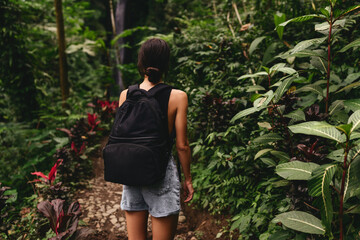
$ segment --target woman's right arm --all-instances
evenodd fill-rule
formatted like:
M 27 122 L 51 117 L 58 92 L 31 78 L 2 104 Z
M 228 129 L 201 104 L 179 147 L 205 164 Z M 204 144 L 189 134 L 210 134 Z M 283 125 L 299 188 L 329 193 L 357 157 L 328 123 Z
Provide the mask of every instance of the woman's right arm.
M 187 117 L 188 99 L 186 93 L 179 90 L 176 95 L 177 105 L 175 121 L 176 137 L 176 147 L 184 175 L 185 178 L 184 189 L 186 196 L 185 202 L 189 202 L 193 197 L 194 191 L 192 183 L 191 172 L 190 168 L 191 156 L 191 152 L 187 136 Z

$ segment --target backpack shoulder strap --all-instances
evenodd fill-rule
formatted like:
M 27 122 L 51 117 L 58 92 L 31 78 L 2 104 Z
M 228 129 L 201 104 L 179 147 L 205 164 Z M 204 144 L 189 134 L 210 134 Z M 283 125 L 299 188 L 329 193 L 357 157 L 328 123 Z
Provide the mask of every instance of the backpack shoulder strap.
M 141 89 L 139 88 L 139 84 L 134 84 L 136 85 L 132 85 L 128 87 L 127 98 L 128 98 L 134 95 L 134 96 L 138 95 L 142 95 L 140 94 L 147 96 L 147 97 L 151 97 L 150 93 L 147 91 L 143 89 Z
M 128 88 L 127 95 L 127 99 L 129 96 L 131 92 L 131 94 L 137 89 L 139 89 L 139 85 L 137 84 L 133 84 L 135 85 L 130 85 Z

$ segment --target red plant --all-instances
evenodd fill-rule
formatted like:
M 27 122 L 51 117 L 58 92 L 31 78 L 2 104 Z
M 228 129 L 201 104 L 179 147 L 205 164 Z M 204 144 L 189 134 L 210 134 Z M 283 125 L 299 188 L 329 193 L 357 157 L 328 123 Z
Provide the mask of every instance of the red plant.
M 51 183 L 49 184 L 52 185 L 55 179 L 57 171 L 58 166 L 62 164 L 63 160 L 64 159 L 58 159 L 47 176 L 41 172 L 33 172 L 30 174 L 38 176 L 44 179 L 44 180 L 39 179 L 35 179 L 34 182 L 39 182 L 43 181 L 47 183 Z
M 76 154 L 77 155 L 81 155 L 85 149 L 86 145 L 85 146 L 85 142 L 83 142 L 81 147 L 79 148 L 81 149 L 77 149 L 75 145 L 75 142 L 72 142 L 71 144 L 71 148 Z
M 96 121 L 97 117 L 96 113 L 92 114 L 88 113 L 88 123 L 91 128 L 90 132 L 92 132 L 98 125 L 101 121 L 99 120 L 100 121 Z
M 98 100 L 97 102 L 101 107 L 103 111 L 109 110 L 114 111 L 118 106 L 118 101 L 114 101 L 110 103 L 108 102 L 110 101 L 106 101 Z
M 54 240 L 68 239 L 75 234 L 79 238 L 83 238 L 87 236 L 87 235 L 91 233 L 91 229 L 83 229 L 77 230 L 79 219 L 79 217 L 81 214 L 80 204 L 76 201 L 69 206 L 68 210 L 65 215 L 64 208 L 64 200 L 59 199 L 55 199 L 50 202 L 48 201 L 43 201 L 37 205 L 38 210 L 46 217 L 47 217 L 50 223 L 50 227 L 57 236 L 49 239 Z

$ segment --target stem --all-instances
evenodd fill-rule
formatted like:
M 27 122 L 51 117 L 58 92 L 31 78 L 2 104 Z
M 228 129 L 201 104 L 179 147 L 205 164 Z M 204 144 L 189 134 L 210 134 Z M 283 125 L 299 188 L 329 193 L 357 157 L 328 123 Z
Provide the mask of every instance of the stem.
M 329 27 L 328 44 L 328 60 L 327 77 L 327 92 L 325 100 L 326 102 L 326 108 L 325 112 L 328 113 L 328 108 L 329 94 L 330 76 L 331 57 L 331 38 L 332 34 L 333 18 L 333 8 L 331 4 L 331 14 L 329 23 Z
M 289 141 L 290 146 L 290 150 L 291 156 L 292 157 L 294 156 L 293 149 L 293 143 L 291 135 L 287 127 L 287 125 L 285 121 L 285 119 L 283 115 L 277 108 L 272 100 L 271 101 L 274 111 L 276 111 L 276 113 L 280 116 L 281 122 L 283 126 L 287 137 Z
M 344 157 L 343 170 L 341 186 L 340 197 L 339 218 L 340 226 L 340 240 L 343 240 L 343 216 L 344 210 L 343 212 L 344 196 L 344 192 L 346 176 L 348 166 L 347 165 L 347 160 L 349 149 L 349 139 L 347 136 L 347 139 L 345 151 Z

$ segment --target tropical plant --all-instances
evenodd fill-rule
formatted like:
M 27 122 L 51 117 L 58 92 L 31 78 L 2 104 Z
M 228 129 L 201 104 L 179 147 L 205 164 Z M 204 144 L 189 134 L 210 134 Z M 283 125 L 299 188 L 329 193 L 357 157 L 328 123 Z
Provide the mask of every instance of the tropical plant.
M 50 227 L 56 235 L 49 239 L 53 240 L 70 239 L 86 239 L 86 235 L 87 236 L 92 233 L 92 230 L 85 228 L 78 229 L 79 216 L 81 215 L 80 204 L 76 201 L 70 204 L 66 213 L 65 214 L 64 207 L 64 200 L 59 199 L 55 199 L 50 202 L 46 201 L 40 202 L 37 206 L 38 210 L 49 220 Z
M 357 99 L 336 100 L 330 105 L 330 93 L 337 93 L 334 98 L 340 96 L 346 98 L 352 97 L 351 90 L 358 85 L 354 81 L 359 77 L 357 73 L 350 73 L 343 82 L 331 67 L 331 63 L 335 61 L 334 57 L 358 45 L 356 40 L 339 49 L 335 56 L 331 50 L 338 48 L 333 43 L 340 40 L 339 33 L 352 27 L 355 20 L 348 14 L 360 8 L 360 4 L 343 11 L 337 10 L 335 6 L 336 1 L 330 1 L 330 6 L 320 10 L 322 14 L 313 14 L 295 18 L 276 24 L 279 36 L 282 36 L 282 28 L 291 22 L 301 22 L 316 18 L 326 22 L 315 25 L 315 30 L 327 36 L 302 41 L 286 52 L 278 55 L 278 58 L 286 59 L 289 65 L 279 63 L 270 68 L 262 67 L 265 71 L 241 76 L 239 80 L 250 78 L 258 78 L 258 83 L 262 83 L 262 76 L 266 77 L 268 89 L 260 85 L 248 88 L 255 93 L 252 97 L 253 107 L 241 111 L 233 117 L 232 122 L 249 115 L 258 112 L 269 115 L 268 129 L 273 132 L 255 138 L 252 142 L 267 146 L 257 153 L 254 158 L 259 159 L 270 167 L 276 166 L 276 174 L 288 180 L 301 180 L 299 184 L 291 183 L 291 186 L 298 185 L 299 189 L 303 189 L 310 194 L 310 201 L 316 198 L 312 206 L 304 201 L 307 211 L 319 210 L 321 216 L 321 220 L 309 213 L 296 210 L 300 207 L 294 202 L 293 211 L 280 214 L 273 220 L 281 223 L 290 228 L 307 233 L 318 234 L 324 234 L 331 239 L 337 234 L 342 240 L 345 234 L 350 237 L 356 235 L 357 224 L 351 224 L 344 230 L 344 218 L 348 224 L 355 215 L 344 217 L 344 212 L 350 214 L 358 205 L 349 203 L 359 198 L 357 194 L 351 195 L 348 205 L 344 203 L 351 178 L 357 184 L 357 178 L 350 175 L 351 165 L 355 176 L 357 167 L 356 150 L 357 142 L 351 134 L 357 136 L 356 129 L 358 114 L 356 105 Z M 296 64 L 296 59 L 301 59 L 310 57 L 310 61 L 306 66 L 310 66 L 309 76 L 305 78 L 300 75 L 304 73 L 301 64 Z M 339 144 L 343 144 L 342 148 L 333 152 L 336 145 L 321 139 L 312 137 L 301 138 L 292 133 L 298 133 L 335 140 Z M 274 83 L 274 76 L 279 71 L 287 75 Z M 324 113 L 320 113 L 320 106 L 314 103 L 324 100 Z M 335 157 L 342 162 L 342 168 L 333 162 L 328 162 Z M 333 220 L 333 209 L 338 209 L 337 220 Z M 326 52 L 321 44 L 327 39 Z M 349 192 L 357 192 L 359 187 L 355 187 Z M 338 192 L 339 198 L 333 198 L 334 192 Z M 303 185 L 304 180 L 308 180 L 308 187 Z M 309 121 L 296 125 L 292 124 L 302 121 Z M 288 100 L 292 94 L 295 101 Z M 297 153 L 304 154 L 303 160 Z M 276 87 L 275 93 L 269 89 Z M 314 78 L 321 79 L 312 83 Z M 320 86 L 326 84 L 325 90 Z M 352 110 L 354 113 L 347 119 Z M 333 125 L 323 121 L 331 121 Z M 294 70 L 299 66 L 301 70 Z M 349 123 L 344 125 L 345 120 Z M 307 95 L 302 94 L 311 92 Z
M 339 227 L 340 235 L 340 239 L 344 239 L 344 233 L 353 234 L 353 225 L 344 225 L 344 221 L 347 223 L 351 222 L 351 214 L 356 214 L 360 207 L 358 203 L 360 199 L 359 177 L 360 169 L 360 147 L 358 139 L 359 133 L 355 131 L 360 127 L 360 109 L 349 117 L 347 124 L 336 126 L 331 125 L 325 122 L 307 122 L 294 125 L 289 127 L 292 132 L 323 137 L 337 142 L 341 147 L 328 154 L 327 158 L 333 160 L 333 162 L 320 165 L 312 163 L 306 163 L 297 161 L 280 164 L 276 167 L 276 173 L 288 180 L 308 180 L 309 194 L 315 198 L 314 204 L 316 204 L 321 214 L 321 221 L 310 214 L 298 211 L 284 213 L 277 216 L 274 221 L 279 221 L 288 227 L 300 231 L 316 234 L 326 234 L 331 240 L 333 237 L 333 232 Z M 338 214 L 334 217 L 334 211 L 338 210 Z M 337 193 L 337 199 L 334 199 L 334 193 Z
M 36 179 L 32 181 L 37 182 L 44 182 L 52 186 L 54 181 L 55 181 L 58 166 L 62 164 L 63 159 L 58 159 L 54 165 L 51 169 L 48 175 L 49 176 L 47 176 L 41 172 L 33 172 L 30 174 L 35 175 L 40 177 L 43 179 Z

